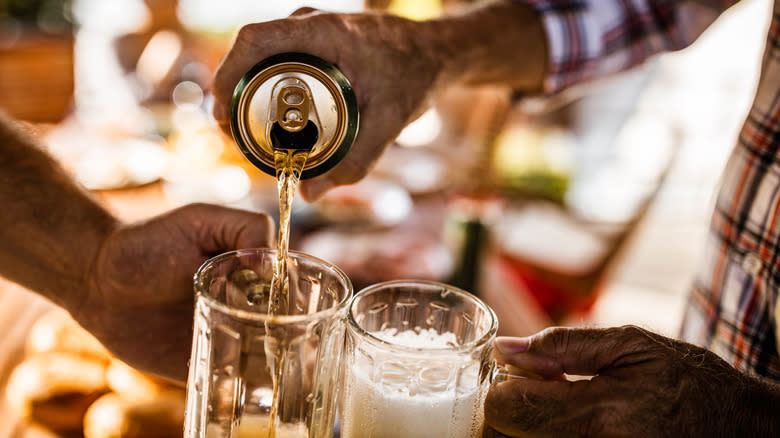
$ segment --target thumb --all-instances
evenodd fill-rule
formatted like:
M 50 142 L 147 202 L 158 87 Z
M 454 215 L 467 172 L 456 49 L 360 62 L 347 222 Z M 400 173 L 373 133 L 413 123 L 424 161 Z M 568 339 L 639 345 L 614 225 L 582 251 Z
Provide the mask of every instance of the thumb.
M 526 338 L 498 338 L 495 345 L 496 349 L 495 354 L 498 361 L 547 378 L 563 374 L 588 375 L 596 375 L 604 370 L 624 361 L 625 358 L 643 354 L 646 349 L 639 346 L 655 339 L 653 334 L 640 328 L 631 326 L 603 329 L 579 328 L 564 328 L 560 327 L 550 328 Z
M 198 245 L 205 253 L 215 253 L 238 249 L 265 247 L 270 247 L 274 240 L 273 236 L 274 226 L 273 220 L 266 214 L 213 205 L 199 204 L 183 207 L 180 213 L 196 225 Z

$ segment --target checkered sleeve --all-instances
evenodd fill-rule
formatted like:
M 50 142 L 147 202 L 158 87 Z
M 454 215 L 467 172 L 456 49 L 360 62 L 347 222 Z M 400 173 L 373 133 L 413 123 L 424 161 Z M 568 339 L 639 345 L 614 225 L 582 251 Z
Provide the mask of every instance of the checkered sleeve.
M 775 0 L 765 46 L 760 77 L 751 109 L 748 113 L 720 181 L 720 186 L 703 255 L 686 308 L 680 335 L 683 340 L 703 346 L 714 352 L 738 369 L 769 381 L 780 382 L 780 68 L 780 0 Z
M 553 93 L 575 84 L 605 76 L 638 65 L 656 53 L 681 49 L 692 43 L 705 28 L 715 20 L 720 13 L 737 1 L 631 0 L 517 0 L 527 3 L 541 16 L 547 36 L 549 57 L 545 88 L 546 92 Z

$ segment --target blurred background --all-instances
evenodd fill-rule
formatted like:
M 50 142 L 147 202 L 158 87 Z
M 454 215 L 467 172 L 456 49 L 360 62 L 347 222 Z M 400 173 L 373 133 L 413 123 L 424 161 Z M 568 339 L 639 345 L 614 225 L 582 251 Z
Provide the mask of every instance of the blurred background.
M 718 179 L 753 96 L 770 6 L 768 0 L 744 0 L 727 12 L 689 49 L 657 57 L 637 69 L 595 84 L 579 97 L 520 96 L 501 88 L 452 88 L 399 136 L 364 182 L 335 189 L 314 204 L 295 198 L 291 248 L 317 255 L 343 268 L 358 289 L 375 282 L 401 278 L 423 278 L 455 284 L 484 298 L 499 314 L 501 335 L 526 335 L 551 325 L 603 326 L 633 323 L 674 337 L 707 228 Z M 279 214 L 275 180 L 254 168 L 211 119 L 210 80 L 237 29 L 243 24 L 285 17 L 302 5 L 341 11 L 383 9 L 415 19 L 426 19 L 468 2 L 439 0 L 320 0 L 275 2 L 184 0 L 0 0 L 0 108 L 36 129 L 53 155 L 83 184 L 126 221 L 140 220 L 190 202 L 208 202 Z M 6 396 L 0 404 L 0 437 L 107 436 L 180 436 L 181 388 L 170 387 L 117 363 L 51 304 L 6 282 L 0 284 L 0 323 L 8 333 L 0 342 L 0 381 Z M 73 370 L 91 370 L 103 377 L 93 378 Z

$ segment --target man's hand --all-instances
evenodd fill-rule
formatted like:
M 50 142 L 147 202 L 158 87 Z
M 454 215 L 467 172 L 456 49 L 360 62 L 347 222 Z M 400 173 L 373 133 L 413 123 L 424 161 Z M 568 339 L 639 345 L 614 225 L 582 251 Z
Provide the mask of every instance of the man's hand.
M 355 92 L 360 113 L 359 131 L 352 149 L 336 167 L 324 175 L 301 183 L 301 192 L 306 199 L 315 199 L 332 186 L 353 183 L 365 176 L 384 149 L 400 132 L 404 126 L 419 116 L 437 94 L 453 83 L 500 84 L 527 91 L 540 91 L 547 62 L 546 39 L 540 19 L 528 5 L 514 0 L 498 0 L 432 20 L 418 22 L 383 13 L 337 14 L 303 8 L 288 18 L 245 26 L 239 32 L 231 49 L 222 62 L 215 76 L 213 91 L 215 98 L 214 116 L 224 131 L 229 132 L 230 101 L 236 84 L 253 65 L 269 56 L 284 52 L 302 52 L 317 56 L 336 65 L 350 81 Z
M 68 309 L 77 321 L 93 334 L 112 352 L 125 362 L 137 369 L 179 381 L 185 380 L 192 338 L 193 302 L 193 275 L 201 264 L 210 257 L 229 250 L 269 246 L 273 241 L 273 223 L 267 215 L 207 205 L 190 205 L 142 223 L 120 226 L 112 231 L 102 244 L 87 276 L 88 284 L 78 302 Z
M 300 187 L 304 197 L 314 199 L 334 185 L 352 183 L 363 177 L 387 145 L 396 137 L 403 127 L 421 112 L 440 72 L 440 62 L 431 49 L 419 43 L 427 41 L 419 23 L 390 15 L 369 13 L 361 14 L 341 14 L 321 12 L 306 8 L 298 11 L 290 18 L 248 25 L 241 29 L 230 51 L 223 60 L 215 76 L 214 90 L 215 102 L 214 115 L 224 131 L 229 133 L 229 117 L 231 96 L 238 81 L 254 64 L 271 55 L 284 52 L 302 52 L 317 56 L 337 65 L 350 81 L 355 92 L 360 113 L 359 134 L 351 151 L 332 171 L 322 177 L 302 182 Z
M 499 432 L 510 437 L 628 437 L 632 438 L 677 437 L 777 436 L 780 431 L 776 409 L 780 395 L 779 389 L 742 374 L 710 351 L 661 336 L 633 326 L 605 329 L 549 329 L 529 338 L 500 338 L 496 344 L 497 361 L 515 366 L 525 373 L 539 378 L 518 379 L 500 383 L 491 388 L 485 403 L 486 424 Z M 568 381 L 562 378 L 564 374 L 594 376 L 590 380 Z

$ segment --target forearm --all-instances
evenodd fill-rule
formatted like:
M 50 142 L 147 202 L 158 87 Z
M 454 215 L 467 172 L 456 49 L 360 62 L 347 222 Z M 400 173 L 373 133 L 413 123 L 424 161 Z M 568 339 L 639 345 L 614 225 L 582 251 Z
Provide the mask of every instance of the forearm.
M 92 262 L 104 238 L 117 223 L 116 219 L 74 182 L 52 157 L 38 147 L 34 139 L 20 130 L 4 115 L 0 114 L 0 230 L 0 275 L 39 293 L 65 308 L 79 301 Z
M 453 80 L 471 84 L 504 84 L 520 90 L 541 92 L 549 59 L 545 32 L 541 18 L 530 6 L 518 1 L 502 0 L 475 7 L 429 22 L 436 51 L 440 54 L 445 75 Z

